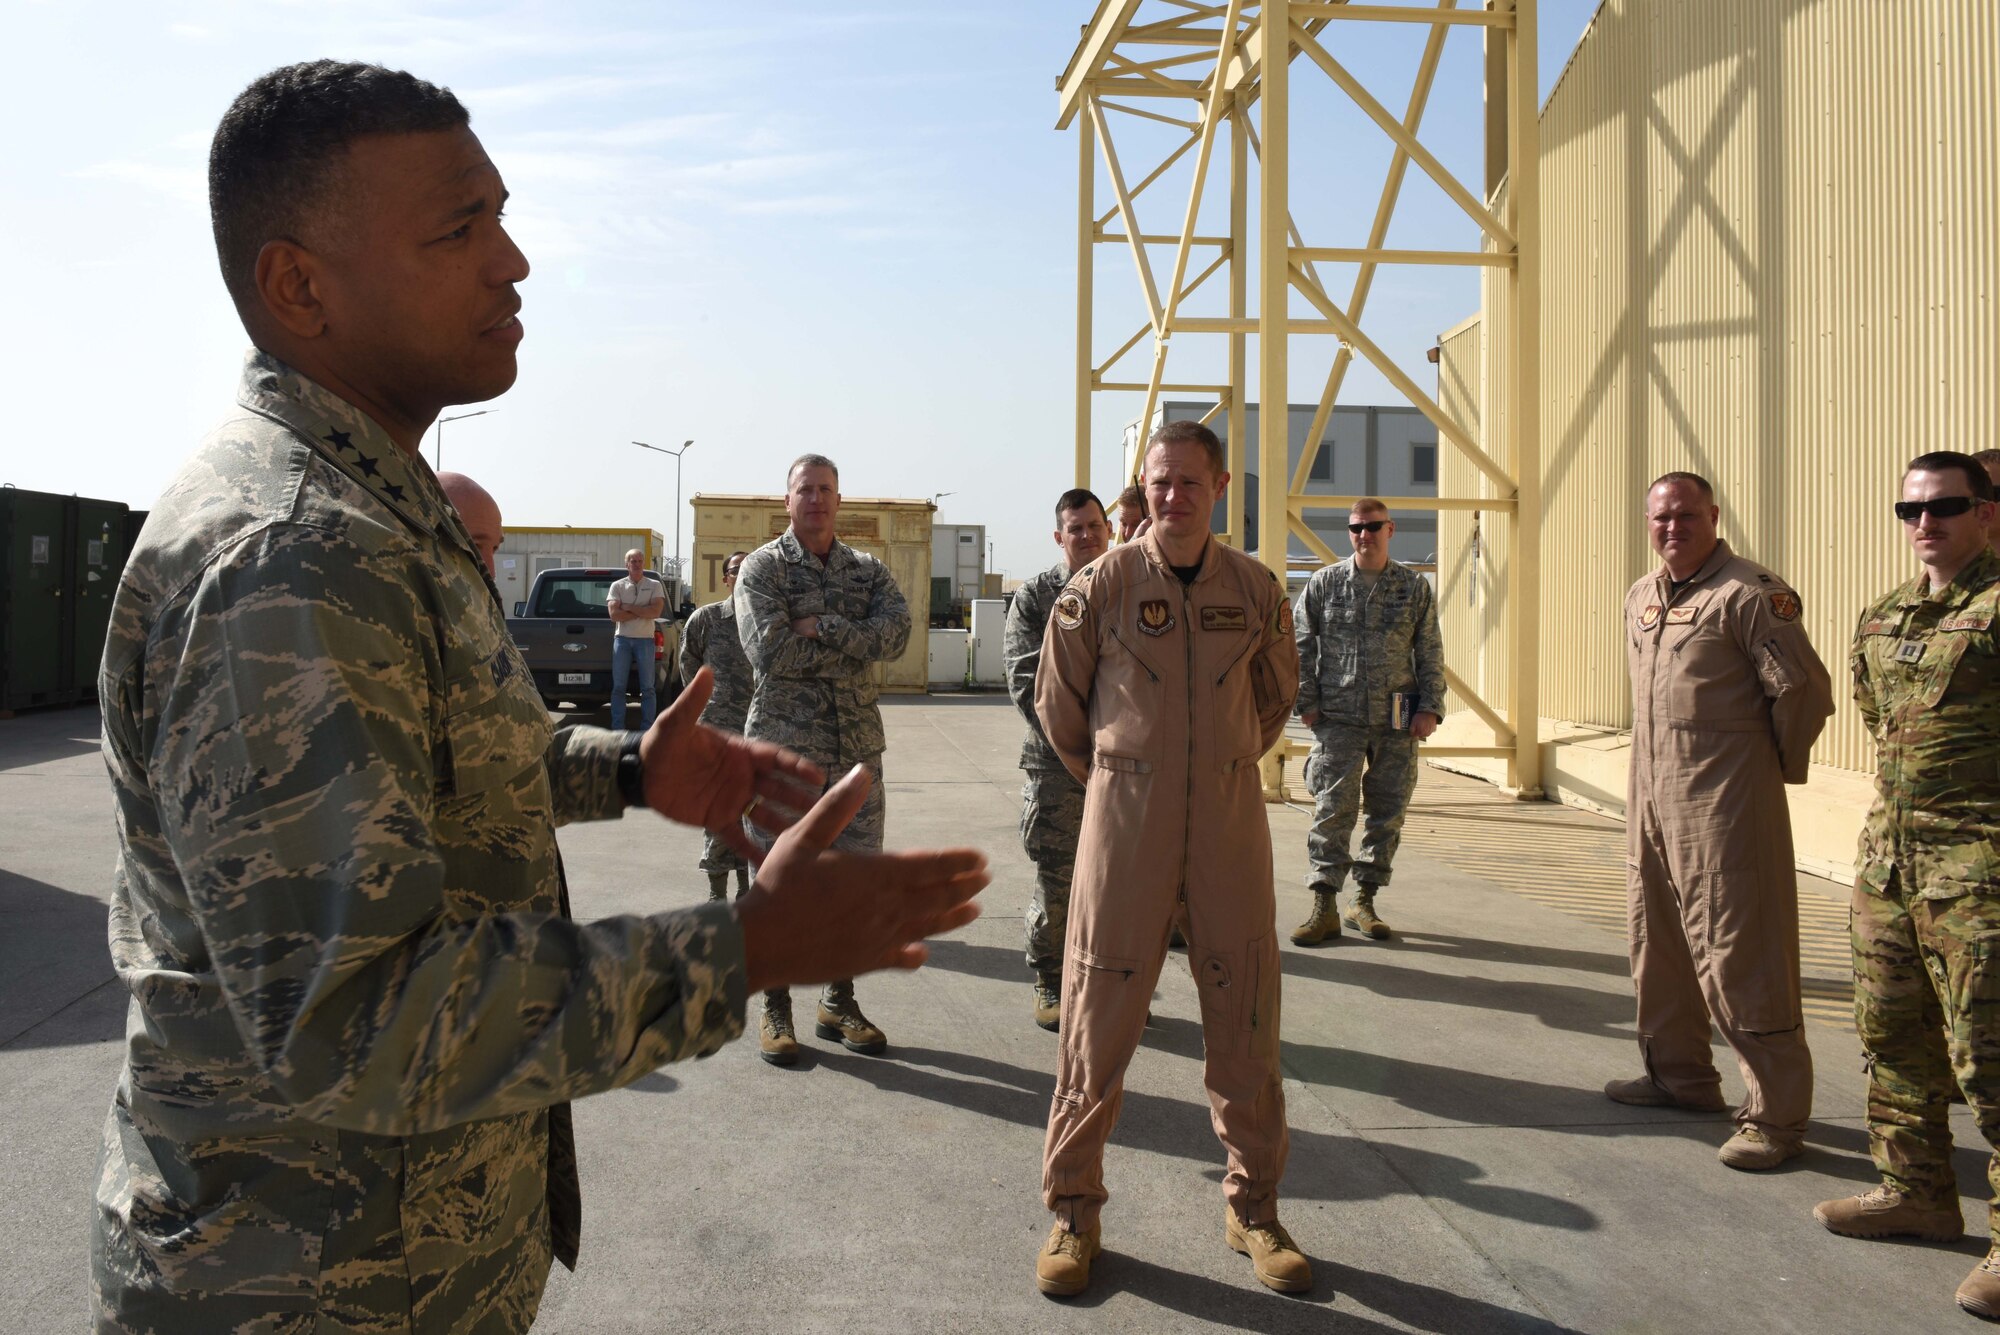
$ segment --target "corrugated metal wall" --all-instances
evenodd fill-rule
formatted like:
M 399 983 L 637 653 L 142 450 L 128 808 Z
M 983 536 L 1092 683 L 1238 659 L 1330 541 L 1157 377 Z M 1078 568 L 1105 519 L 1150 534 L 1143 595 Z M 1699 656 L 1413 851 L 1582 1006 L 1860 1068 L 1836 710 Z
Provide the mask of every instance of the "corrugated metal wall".
M 1504 713 L 1511 676 L 1507 664 L 1504 613 L 1509 519 L 1499 512 L 1441 511 L 1438 520 L 1438 573 L 1440 626 L 1450 667 L 1487 702 Z M 1442 408 L 1479 440 L 1484 390 L 1482 323 L 1476 316 L 1439 339 L 1438 399 Z M 1449 496 L 1484 495 L 1492 490 L 1482 473 L 1447 443 L 1439 451 L 1439 494 Z M 1454 692 L 1448 707 L 1463 707 Z
M 1544 461 L 1542 713 L 1583 724 L 1623 728 L 1630 715 L 1618 616 L 1624 589 L 1652 564 L 1640 518 L 1644 483 L 1665 470 L 1693 468 L 1716 483 L 1725 539 L 1798 586 L 1812 637 L 1839 681 L 1859 608 L 1915 569 L 1890 509 L 1903 461 L 1926 448 L 1992 448 L 2000 418 L 2000 172 L 2000 5 L 1988 0 L 1606 0 L 1546 106 L 1542 117 Z M 1845 699 L 1814 759 L 1849 770 L 1871 764 L 1859 720 Z M 1503 349 L 1487 346 L 1483 414 L 1493 422 Z M 1470 472 L 1446 453 L 1442 490 L 1470 489 Z M 1503 328 L 1489 277 L 1485 326 Z M 1458 561 L 1470 536 L 1462 523 L 1451 557 Z M 1484 550 L 1505 552 L 1497 533 L 1484 533 Z

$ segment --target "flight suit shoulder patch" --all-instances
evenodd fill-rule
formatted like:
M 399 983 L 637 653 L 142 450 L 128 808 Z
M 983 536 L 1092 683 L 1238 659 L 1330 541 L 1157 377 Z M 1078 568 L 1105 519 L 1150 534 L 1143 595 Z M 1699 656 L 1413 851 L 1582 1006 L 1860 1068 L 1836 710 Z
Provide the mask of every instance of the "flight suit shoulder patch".
M 1797 594 L 1789 590 L 1780 589 L 1769 592 L 1767 596 L 1773 615 L 1780 620 L 1789 622 L 1798 619 L 1802 611 L 1802 604 Z
M 1053 606 L 1052 617 L 1058 627 L 1066 631 L 1073 631 L 1079 628 L 1083 619 L 1085 608 L 1084 601 L 1080 593 L 1073 589 L 1063 592 Z
M 1641 613 L 1639 620 L 1639 624 L 1642 629 L 1649 630 L 1658 623 L 1662 610 L 1661 605 L 1654 603 L 1646 606 Z
M 1174 628 L 1175 620 L 1166 599 L 1148 599 L 1140 603 L 1137 615 L 1137 626 L 1142 633 L 1155 637 L 1162 636 Z
M 1291 600 L 1282 597 L 1278 603 L 1276 615 L 1276 624 L 1277 632 L 1281 635 L 1291 635 L 1294 631 L 1294 616 Z

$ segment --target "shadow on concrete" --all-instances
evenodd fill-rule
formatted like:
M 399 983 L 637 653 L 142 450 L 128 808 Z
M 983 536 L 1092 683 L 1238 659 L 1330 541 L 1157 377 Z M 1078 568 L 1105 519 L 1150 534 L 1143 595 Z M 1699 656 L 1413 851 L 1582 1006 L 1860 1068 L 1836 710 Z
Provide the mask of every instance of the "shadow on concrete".
M 989 691 L 946 692 L 923 695 L 911 694 L 883 694 L 878 701 L 883 708 L 908 707 L 964 707 L 977 708 L 996 707 L 1013 709 L 1012 700 L 1006 690 L 997 687 Z
M 1568 969 L 1624 978 L 1630 975 L 1629 959 L 1621 954 L 1529 945 L 1484 939 L 1441 935 L 1420 931 L 1399 930 L 1396 939 L 1404 952 L 1432 954 L 1448 959 L 1481 961 L 1514 964 L 1532 968 Z M 1344 936 L 1341 945 L 1349 944 Z
M 63 708 L 0 721 L 0 772 L 32 766 L 99 752 L 99 722 L 96 705 L 86 707 Z
M 1029 1127 L 1045 1127 L 1054 1076 L 978 1056 L 919 1048 L 897 1048 L 885 1059 L 860 1058 L 838 1051 L 822 1054 L 824 1067 L 866 1080 L 881 1090 L 929 1100 Z M 1396 1155 L 1443 1196 L 1471 1210 L 1567 1231 L 1587 1231 L 1599 1227 L 1596 1214 L 1567 1200 L 1480 1181 L 1485 1169 L 1475 1163 L 1438 1152 L 1398 1148 Z M 1118 1144 L 1202 1163 L 1221 1163 L 1222 1151 L 1214 1137 L 1207 1103 L 1166 1098 L 1127 1089 L 1114 1139 Z M 1357 1158 L 1376 1165 L 1386 1162 L 1364 1140 L 1295 1129 L 1291 1133 L 1291 1151 L 1283 1194 L 1292 1199 L 1338 1201 L 1376 1198 L 1390 1193 L 1370 1190 L 1352 1168 Z
M 0 1046 L 37 1047 L 96 1041 L 117 1035 L 88 1032 L 80 1034 L 68 1026 L 47 1026 L 44 1022 L 90 992 L 115 982 L 107 942 L 107 909 L 102 900 L 0 869 Z
M 1461 1006 L 1484 1011 L 1501 1011 L 1533 1016 L 1552 1029 L 1605 1036 L 1631 1037 L 1634 1011 L 1630 991 L 1612 992 L 1566 984 L 1483 978 L 1399 967 L 1386 961 L 1395 954 L 1394 942 L 1339 946 L 1310 954 L 1292 950 L 1284 953 L 1285 974 L 1363 988 L 1386 998 Z M 1383 963 L 1368 957 L 1371 952 L 1382 952 Z

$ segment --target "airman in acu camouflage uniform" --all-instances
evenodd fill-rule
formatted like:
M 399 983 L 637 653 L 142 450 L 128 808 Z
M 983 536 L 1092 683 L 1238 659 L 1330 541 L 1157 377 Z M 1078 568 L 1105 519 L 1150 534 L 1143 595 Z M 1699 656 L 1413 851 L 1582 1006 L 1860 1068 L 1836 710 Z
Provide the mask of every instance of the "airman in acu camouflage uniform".
M 745 992 L 741 937 L 727 906 L 580 926 L 558 912 L 555 824 L 622 812 L 616 769 L 626 735 L 590 728 L 551 729 L 472 543 L 422 461 L 405 455 L 368 416 L 261 352 L 247 359 L 236 415 L 210 436 L 160 499 L 121 579 L 100 679 L 104 748 L 122 837 L 109 927 L 114 966 L 133 997 L 125 1062 L 104 1134 L 92 1244 L 98 1327 L 129 1332 L 526 1330 L 556 1246 L 574 1258 L 575 1237 L 551 1243 L 551 1203 L 576 1200 L 568 1143 L 551 1143 L 551 1105 L 629 1082 L 665 1061 L 712 1052 L 741 1031 Z
M 787 503 L 792 525 L 778 538 L 750 553 L 740 569 L 734 595 L 739 638 L 756 676 L 744 733 L 789 748 L 822 767 L 830 784 L 858 764 L 868 767 L 874 779 L 865 805 L 834 846 L 871 853 L 883 847 L 886 805 L 881 760 L 885 745 L 874 664 L 900 656 L 908 642 L 912 620 L 905 600 L 885 565 L 835 538 L 839 501 L 837 468 L 822 455 L 802 455 L 788 472 Z M 884 1050 L 887 1038 L 860 1012 L 850 979 L 827 985 L 816 1016 L 816 1034 L 870 1055 Z M 798 1057 L 788 989 L 768 991 L 759 1035 L 762 1055 L 774 1065 L 791 1065 Z
M 714 678 L 713 692 L 699 719 L 704 725 L 735 733 L 743 733 L 754 684 L 754 674 L 738 636 L 733 590 L 745 553 L 736 552 L 724 563 L 722 598 L 697 609 L 683 626 L 679 657 L 681 681 L 691 681 L 702 666 L 709 666 Z M 705 835 L 703 855 L 699 865 L 708 874 L 711 900 L 725 899 L 730 871 L 735 871 L 739 897 L 748 889 L 749 873 L 746 861 L 714 832 Z
M 1315 572 L 1299 598 L 1295 621 L 1301 675 L 1297 714 L 1314 731 L 1315 743 L 1306 765 L 1306 785 L 1315 797 L 1314 821 L 1308 836 L 1307 887 L 1315 894 L 1312 912 L 1290 936 L 1294 944 L 1313 945 L 1341 935 L 1336 896 L 1351 871 L 1356 885 L 1347 924 L 1377 940 L 1391 933 L 1375 912 L 1375 894 L 1387 884 L 1417 773 L 1417 743 L 1443 719 L 1445 689 L 1442 647 L 1433 592 L 1422 576 L 1386 556 L 1394 525 L 1381 501 L 1364 498 L 1352 508 L 1349 527 L 1356 555 Z M 1391 716 L 1392 694 L 1406 696 L 1408 718 L 1399 725 Z M 1366 813 L 1359 859 L 1350 852 L 1357 815 Z
M 1912 461 L 1897 508 L 1925 572 L 1872 605 L 1861 617 L 1851 653 L 1855 697 L 1877 746 L 1877 794 L 1860 840 L 1852 915 L 1856 1019 L 1869 1077 L 1867 1119 L 1881 1187 L 1860 1197 L 1823 1202 L 1814 1213 L 1832 1231 L 1860 1237 L 1907 1235 L 1951 1241 L 1964 1231 L 1951 1162 L 1948 1099 L 1954 1078 L 1987 1140 L 2000 1150 L 2000 558 L 1987 548 L 1984 529 L 1995 519 L 1989 478 L 1970 457 L 1941 451 Z M 2000 1317 L 2000 1250 L 1995 1250 L 1960 1285 L 1959 1305 L 1988 1319 Z M 1989 1163 L 1989 1183 L 2000 1192 L 2000 1157 Z M 1989 1211 L 2000 1237 L 2000 1206 Z
M 1084 800 L 1084 788 L 1069 773 L 1047 739 L 1035 710 L 1036 677 L 1052 605 L 1073 573 L 1106 551 L 1111 532 L 1101 503 L 1087 488 L 1065 492 L 1057 502 L 1055 538 L 1065 558 L 1016 590 L 1006 619 L 1004 657 L 1009 693 L 1028 723 L 1018 763 L 1026 775 L 1020 828 L 1025 851 L 1038 870 L 1035 893 L 1025 913 L 1027 961 L 1035 975 L 1033 1011 L 1036 1024 L 1053 1032 L 1059 1028 L 1061 979 L 1068 903 Z

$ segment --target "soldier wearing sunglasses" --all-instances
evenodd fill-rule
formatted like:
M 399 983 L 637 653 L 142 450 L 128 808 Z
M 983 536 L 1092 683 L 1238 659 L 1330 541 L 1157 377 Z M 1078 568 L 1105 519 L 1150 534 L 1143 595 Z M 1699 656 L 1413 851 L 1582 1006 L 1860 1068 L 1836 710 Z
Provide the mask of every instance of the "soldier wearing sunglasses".
M 1895 510 L 1922 570 L 1862 613 L 1851 653 L 1855 697 L 1877 748 L 1877 794 L 1860 839 L 1851 916 L 1856 1019 L 1869 1077 L 1866 1109 L 1871 1150 L 1882 1184 L 1864 1195 L 1820 1203 L 1814 1216 L 1833 1233 L 1866 1238 L 1905 1236 L 1952 1242 L 1963 1234 L 1947 1109 L 1954 1078 L 1988 1141 L 2000 1149 L 2000 782 L 2000 565 L 1986 537 L 1995 519 L 1994 486 L 1979 462 L 1966 454 L 1934 451 L 1910 461 Z M 2000 1247 L 1971 1272 L 1954 1295 L 1963 1309 L 1989 1319 L 2000 1318 Z M 2000 1190 L 2000 1156 L 1989 1161 L 1989 1183 Z M 2000 1207 L 1989 1218 L 2000 1229 Z

